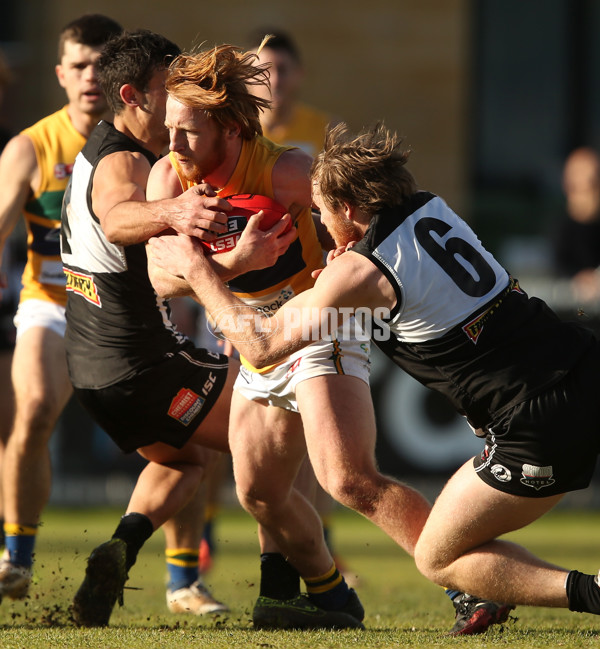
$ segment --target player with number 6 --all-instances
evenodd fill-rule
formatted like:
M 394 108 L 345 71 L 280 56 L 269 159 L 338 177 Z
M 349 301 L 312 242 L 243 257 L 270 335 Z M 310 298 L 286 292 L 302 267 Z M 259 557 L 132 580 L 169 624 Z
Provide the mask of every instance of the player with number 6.
M 418 535 L 414 521 L 399 498 L 382 516 L 381 503 L 363 492 L 359 510 L 374 519 L 399 542 L 412 529 L 416 564 L 422 573 L 436 583 L 477 596 L 507 603 L 566 608 L 600 615 L 600 590 L 596 576 L 558 567 L 532 555 L 524 548 L 497 537 L 530 524 L 557 504 L 567 492 L 588 487 L 593 474 L 598 452 L 600 346 L 592 333 L 580 325 L 561 321 L 542 300 L 529 296 L 483 246 L 469 226 L 436 195 L 419 190 L 405 164 L 408 155 L 401 149 L 401 139 L 380 124 L 353 137 L 342 124 L 329 131 L 324 148 L 311 169 L 313 199 L 339 248 L 312 288 L 284 305 L 275 317 L 282 324 L 289 309 L 310 313 L 313 309 L 387 306 L 390 310 L 388 341 L 377 343 L 398 365 L 427 386 L 444 394 L 486 441 L 484 452 L 466 462 L 446 484 Z M 172 269 L 175 259 L 187 261 L 178 268 L 216 320 L 225 307 L 244 308 L 215 277 L 203 256 L 188 254 L 182 239 L 178 248 L 165 241 L 152 241 L 154 263 Z M 234 345 L 258 367 L 276 363 L 290 353 L 298 353 L 308 342 L 299 333 L 271 324 L 271 335 L 246 344 L 237 330 Z M 459 600 L 473 620 L 486 614 L 465 594 Z M 218 323 L 226 335 L 227 324 Z M 358 242 L 345 253 L 352 240 Z
M 264 363 L 255 350 L 260 350 L 263 336 L 244 347 L 231 405 L 229 433 L 237 492 L 241 503 L 261 525 L 262 569 L 265 574 L 289 574 L 288 589 L 272 588 L 264 577 L 253 615 L 255 627 L 308 626 L 318 622 L 311 612 L 325 610 L 336 626 L 361 627 L 364 612 L 358 598 L 338 570 L 325 543 L 320 517 L 295 482 L 307 452 L 320 485 L 341 503 L 362 513 L 387 533 L 407 552 L 412 553 L 431 506 L 419 492 L 379 472 L 374 455 L 376 431 L 369 387 L 369 341 L 339 335 L 328 340 L 314 340 L 283 351 L 273 364 Z M 153 166 L 148 183 L 148 199 L 170 199 L 198 184 L 209 183 L 222 197 L 247 192 L 268 196 L 282 204 L 294 218 L 298 236 L 273 267 L 233 278 L 228 285 L 250 317 L 242 320 L 249 325 L 257 314 L 275 315 L 314 293 L 314 275 L 322 268 L 322 253 L 311 215 L 310 157 L 298 149 L 279 146 L 263 137 L 258 116 L 266 101 L 253 94 L 253 88 L 265 83 L 265 66 L 255 66 L 254 54 L 244 53 L 227 44 L 190 55 L 182 55 L 171 65 L 166 82 L 168 97 L 165 121 L 170 133 L 170 154 Z M 207 290 L 233 300 L 231 293 L 209 273 L 201 272 L 206 287 L 195 281 L 196 264 L 204 260 L 214 269 L 221 254 L 205 256 L 201 242 L 185 236 L 162 236 L 149 246 L 150 276 L 156 291 L 166 296 L 195 292 L 220 326 L 218 308 L 206 295 Z M 489 625 L 506 619 L 510 606 L 470 599 L 474 609 L 460 614 L 458 632 L 483 632 Z M 357 287 L 364 275 L 364 269 L 352 269 L 336 279 L 345 291 Z M 358 229 L 340 236 L 324 217 L 331 234 L 346 243 L 357 238 Z M 164 249 L 178 251 L 168 264 L 163 257 Z M 307 596 L 300 594 L 299 575 L 305 581 Z M 156 253 L 162 270 L 152 263 Z M 239 323 L 228 311 L 227 320 Z M 233 343 L 240 338 L 229 331 Z M 361 190 L 369 188 L 361 178 Z M 281 326 L 273 338 L 285 332 Z M 225 299 L 218 305 L 229 306 Z

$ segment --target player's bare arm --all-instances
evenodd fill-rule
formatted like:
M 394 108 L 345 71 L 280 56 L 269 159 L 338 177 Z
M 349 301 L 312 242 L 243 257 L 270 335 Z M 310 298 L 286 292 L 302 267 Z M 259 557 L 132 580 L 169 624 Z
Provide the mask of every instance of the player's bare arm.
M 278 159 L 273 168 L 272 181 L 275 199 L 290 210 L 294 208 L 309 208 L 312 204 L 310 179 L 309 175 L 312 159 L 309 155 L 299 149 L 293 149 L 283 153 Z
M 249 218 L 248 223 L 234 249 L 224 253 L 209 256 L 214 271 L 222 281 L 226 282 L 244 273 L 273 266 L 279 257 L 286 252 L 289 246 L 298 237 L 295 228 L 287 229 L 292 221 L 291 214 L 287 214 L 271 228 L 265 231 L 260 229 L 262 211 Z M 172 274 L 154 263 L 153 248 L 147 247 L 149 277 L 157 293 L 164 298 L 168 298 L 194 295 L 194 291 L 183 277 Z M 173 233 L 164 233 L 157 236 L 165 237 L 177 236 Z
M 227 281 L 244 273 L 272 266 L 296 238 L 295 228 L 285 232 L 291 219 L 290 215 L 286 215 L 282 220 L 266 232 L 259 229 L 260 217 L 251 217 L 234 250 L 210 257 L 215 271 L 222 281 Z M 182 189 L 178 177 L 169 160 L 167 156 L 156 163 L 151 171 L 147 186 L 147 200 L 172 198 L 182 195 Z M 169 273 L 154 264 L 152 250 L 148 250 L 148 270 L 151 281 L 158 294 L 166 298 L 193 294 L 192 290 L 184 279 Z M 207 184 L 198 185 L 198 189 L 207 195 L 215 195 L 214 190 Z M 229 211 L 230 205 L 224 201 L 225 210 Z M 167 232 L 161 236 L 170 236 Z
M 151 170 L 150 163 L 142 154 L 123 151 L 105 157 L 99 164 L 95 175 L 92 199 L 95 212 L 109 241 L 118 245 L 129 245 L 146 241 L 151 236 L 169 228 L 207 240 L 213 240 L 217 233 L 226 231 L 226 215 L 222 210 L 227 207 L 223 200 L 215 196 L 206 196 L 201 187 L 192 188 L 175 199 L 147 201 L 147 186 Z
M 320 276 L 312 289 L 303 292 L 288 302 L 271 318 L 264 317 L 255 309 L 246 305 L 231 293 L 215 273 L 209 261 L 204 257 L 202 247 L 199 243 L 188 237 L 166 238 L 151 238 L 149 243 L 155 263 L 171 273 L 179 275 L 188 281 L 199 301 L 208 311 L 226 336 L 230 334 L 236 348 L 256 367 L 260 368 L 280 361 L 315 340 L 314 336 L 306 335 L 307 330 L 312 333 L 315 314 L 327 309 L 328 318 L 323 321 L 330 325 L 333 311 L 337 311 L 337 322 L 332 323 L 339 327 L 358 307 L 374 311 L 383 307 L 391 310 L 397 301 L 394 291 L 385 276 L 367 259 L 357 254 L 346 254 L 333 261 Z M 257 336 L 257 331 L 269 331 L 267 336 Z M 233 313 L 237 316 L 221 318 L 220 315 Z M 235 327 L 235 332 L 229 330 L 231 326 Z
M 2 190 L 0 194 L 0 260 L 7 239 L 13 230 L 21 215 L 24 205 L 39 183 L 39 173 L 34 146 L 29 137 L 25 135 L 18 135 L 11 139 L 6 145 L 0 158 L 0 186 Z

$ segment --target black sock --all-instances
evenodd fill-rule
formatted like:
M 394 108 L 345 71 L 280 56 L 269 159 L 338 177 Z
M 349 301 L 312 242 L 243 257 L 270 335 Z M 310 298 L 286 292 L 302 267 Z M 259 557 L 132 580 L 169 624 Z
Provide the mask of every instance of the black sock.
M 147 516 L 137 513 L 131 513 L 123 516 L 112 537 L 122 539 L 127 544 L 126 561 L 127 572 L 134 565 L 139 551 L 145 542 L 152 534 L 154 530 L 151 521 Z
M 292 599 L 300 594 L 300 579 L 299 574 L 295 568 L 285 560 L 285 558 L 280 553 L 263 553 L 260 558 L 261 564 L 260 596 L 283 600 Z
M 568 574 L 566 584 L 566 590 L 569 603 L 569 610 L 573 611 L 600 614 L 600 588 L 597 583 L 594 576 L 581 573 L 574 570 Z

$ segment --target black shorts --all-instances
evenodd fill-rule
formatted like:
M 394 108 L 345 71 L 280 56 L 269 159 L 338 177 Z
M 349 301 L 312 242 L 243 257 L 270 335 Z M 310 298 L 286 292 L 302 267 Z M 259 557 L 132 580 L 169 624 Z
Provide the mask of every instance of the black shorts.
M 474 459 L 474 467 L 479 477 L 488 485 L 503 492 L 524 497 L 545 497 L 585 488 L 591 482 L 600 448 L 600 345 L 597 341 L 595 346 L 557 383 L 535 397 L 516 406 L 489 427 L 484 452 Z
M 129 453 L 141 447 L 160 441 L 177 448 L 183 447 L 213 407 L 225 384 L 228 368 L 228 357 L 189 345 L 158 364 L 142 371 L 135 377 L 101 389 L 91 389 L 75 388 L 75 394 L 94 419 L 124 452 Z

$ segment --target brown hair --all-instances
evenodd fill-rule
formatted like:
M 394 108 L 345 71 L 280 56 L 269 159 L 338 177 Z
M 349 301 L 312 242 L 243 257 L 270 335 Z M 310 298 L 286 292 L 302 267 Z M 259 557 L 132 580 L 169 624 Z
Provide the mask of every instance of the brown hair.
M 243 139 L 251 139 L 257 135 L 262 135 L 259 114 L 261 110 L 269 107 L 270 102 L 252 94 L 250 87 L 254 85 L 268 85 L 268 76 L 265 65 L 255 65 L 256 55 L 249 52 L 243 53 L 236 46 L 224 44 L 211 49 L 190 54 L 183 54 L 176 58 L 170 66 L 166 86 L 168 94 L 181 103 L 191 108 L 201 110 L 213 118 L 223 128 L 235 123 L 240 126 Z
M 384 207 L 389 207 L 401 204 L 405 199 L 417 191 L 416 181 L 405 166 L 411 150 L 399 148 L 404 140 L 380 123 L 355 135 L 350 134 L 347 125 L 343 122 L 327 130 L 324 147 L 313 162 L 311 170 L 311 179 L 318 187 L 323 201 L 331 210 L 336 210 L 346 203 L 359 208 L 367 214 L 372 215 Z
M 67 24 L 61 31 L 58 44 L 58 63 L 60 63 L 64 52 L 64 46 L 66 41 L 70 41 L 92 47 L 97 47 L 103 45 L 111 38 L 121 33 L 122 29 L 121 25 L 112 19 L 102 14 L 89 13 L 83 15 Z
M 106 45 L 96 63 L 97 76 L 110 109 L 117 115 L 124 111 L 125 105 L 120 94 L 121 87 L 125 84 L 129 84 L 138 90 L 145 92 L 148 84 L 157 70 L 165 70 L 169 65 L 181 52 L 179 46 L 160 34 L 144 29 L 139 29 L 132 31 L 125 31 L 117 37 L 110 40 Z

